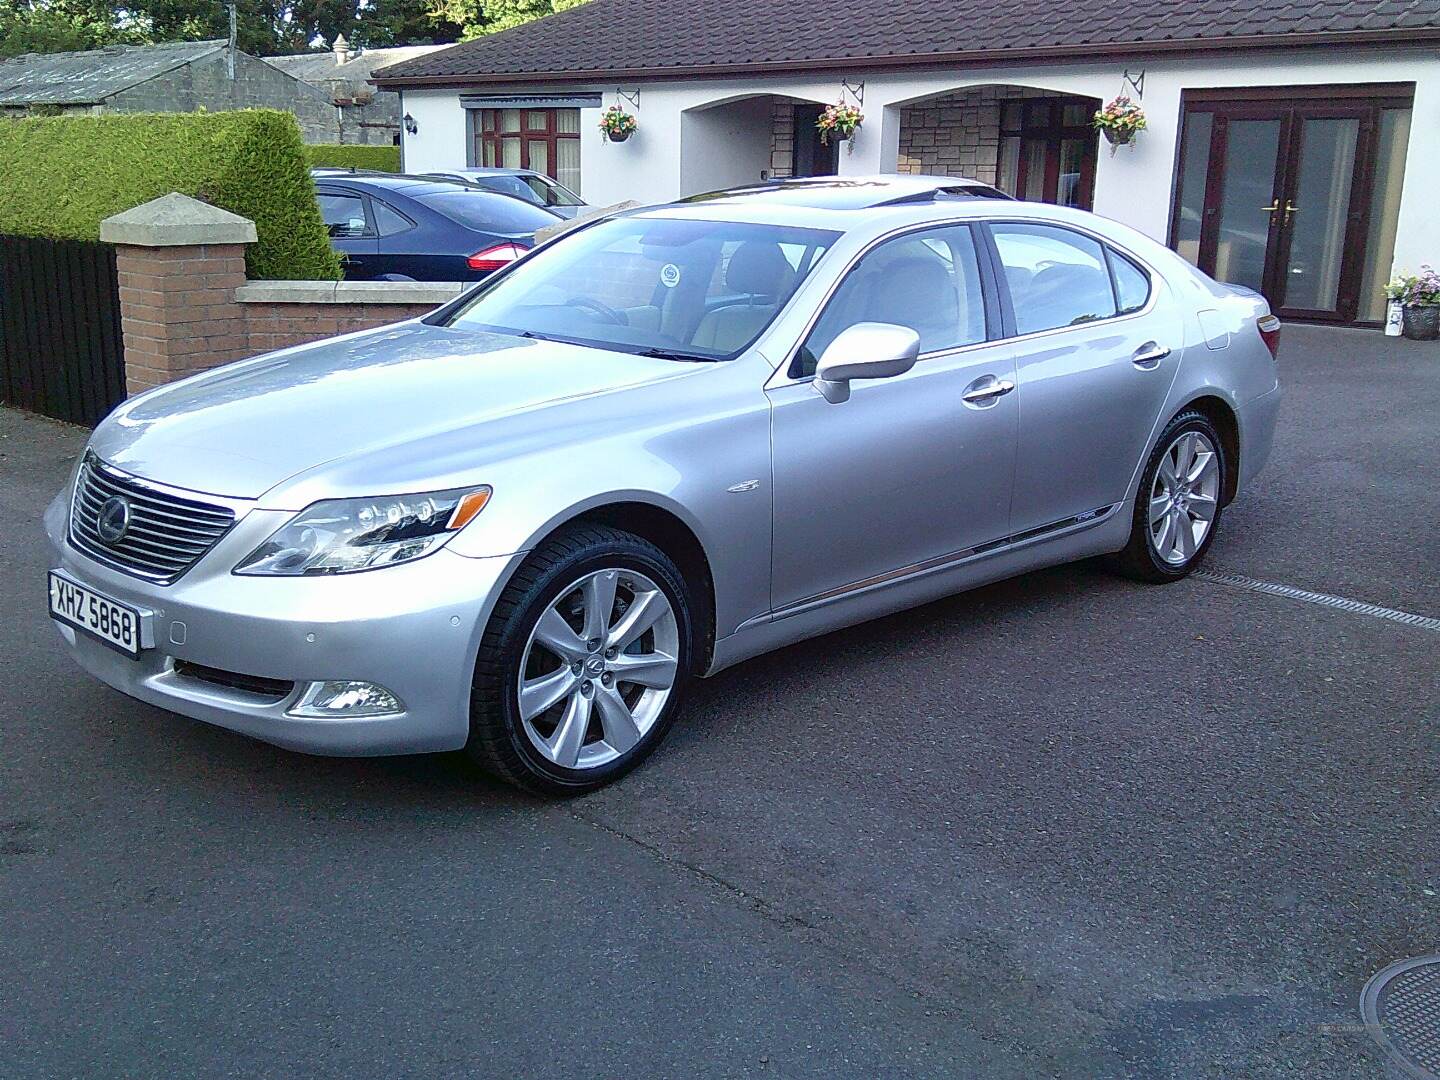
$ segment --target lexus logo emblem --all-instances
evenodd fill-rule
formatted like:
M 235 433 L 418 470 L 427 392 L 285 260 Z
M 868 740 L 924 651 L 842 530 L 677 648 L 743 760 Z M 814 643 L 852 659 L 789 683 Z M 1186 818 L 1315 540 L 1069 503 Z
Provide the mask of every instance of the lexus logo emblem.
M 114 545 L 126 536 L 130 524 L 131 508 L 129 502 L 121 496 L 113 496 L 105 501 L 100 508 L 96 520 L 96 531 L 100 539 L 107 544 Z

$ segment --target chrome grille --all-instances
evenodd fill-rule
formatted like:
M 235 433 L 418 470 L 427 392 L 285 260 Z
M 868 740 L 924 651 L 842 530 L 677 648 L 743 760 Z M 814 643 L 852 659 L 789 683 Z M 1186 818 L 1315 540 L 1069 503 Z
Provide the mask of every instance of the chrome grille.
M 92 454 L 87 454 L 79 471 L 72 500 L 69 527 L 70 543 L 87 556 L 120 570 L 165 585 L 175 580 L 204 555 L 235 522 L 234 509 L 193 497 L 183 497 L 104 464 Z M 102 506 L 117 495 L 129 504 L 128 526 L 121 537 L 111 543 L 102 539 L 97 525 Z

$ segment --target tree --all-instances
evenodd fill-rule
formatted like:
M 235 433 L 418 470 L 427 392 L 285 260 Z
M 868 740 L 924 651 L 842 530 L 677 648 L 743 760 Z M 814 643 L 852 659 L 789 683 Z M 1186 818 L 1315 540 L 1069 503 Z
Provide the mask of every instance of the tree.
M 353 28 L 345 32 L 352 46 L 372 48 L 419 44 L 447 44 L 461 40 L 462 26 L 441 15 L 431 13 L 432 0 L 362 0 Z
M 237 0 L 237 44 L 242 51 L 262 56 L 306 51 L 318 40 L 332 41 L 336 34 L 349 31 L 355 22 L 356 0 Z M 213 0 L 135 0 L 135 11 L 148 20 L 155 41 L 216 39 L 228 37 L 228 10 L 224 3 Z
M 444 19 L 462 26 L 462 41 L 514 27 L 577 6 L 586 0 L 433 0 L 430 10 L 433 17 Z
M 0 0 L 0 59 L 27 53 L 47 53 L 93 49 L 112 44 L 146 41 L 146 28 L 131 21 L 123 23 L 112 6 L 102 0 Z

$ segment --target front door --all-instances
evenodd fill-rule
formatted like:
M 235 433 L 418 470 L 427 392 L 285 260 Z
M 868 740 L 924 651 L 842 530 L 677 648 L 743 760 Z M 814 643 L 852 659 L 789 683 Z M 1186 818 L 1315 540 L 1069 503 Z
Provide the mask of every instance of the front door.
M 1224 101 L 1189 110 L 1184 140 L 1181 165 L 1182 187 L 1195 172 L 1193 157 L 1207 155 L 1209 166 L 1202 196 L 1193 182 L 1187 199 L 1182 191 L 1176 226 L 1176 246 L 1214 278 L 1261 291 L 1281 317 L 1343 322 L 1368 317 L 1375 305 L 1377 264 L 1388 261 L 1383 217 L 1393 200 L 1381 199 L 1376 164 L 1384 140 L 1384 102 L 1338 98 L 1334 100 Z M 1187 229 L 1195 240 L 1187 252 Z
M 898 236 L 875 247 L 852 268 L 823 311 L 788 373 L 799 381 L 771 388 L 774 500 L 772 600 L 776 609 L 860 588 L 1007 535 L 1018 418 L 1014 386 L 1014 354 L 1009 343 L 987 343 L 987 315 L 975 240 L 969 226 L 930 228 Z M 921 356 L 911 371 L 894 378 L 854 382 L 850 400 L 832 405 L 809 382 L 823 349 L 846 327 L 866 321 L 906 325 L 921 335 Z

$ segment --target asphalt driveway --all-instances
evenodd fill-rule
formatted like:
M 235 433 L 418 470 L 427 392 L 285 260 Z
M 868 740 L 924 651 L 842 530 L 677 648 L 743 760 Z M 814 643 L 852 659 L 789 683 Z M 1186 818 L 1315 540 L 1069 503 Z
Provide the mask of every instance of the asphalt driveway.
M 0 1076 L 941 1077 L 1383 1077 L 1382 1059 L 1357 1024 L 1356 999 L 1367 976 L 1393 959 L 1440 950 L 1440 632 L 1207 580 L 1144 588 L 1082 565 L 1022 578 L 760 658 L 701 685 L 665 748 L 622 785 L 577 802 L 542 803 L 485 781 L 456 756 L 356 761 L 303 758 L 140 705 L 88 679 L 61 656 L 45 614 L 40 513 L 83 443 L 83 431 L 0 409 Z M 1226 517 L 1208 568 L 1440 618 L 1440 349 L 1354 331 L 1287 327 L 1281 355 L 1288 396 L 1272 466 Z

